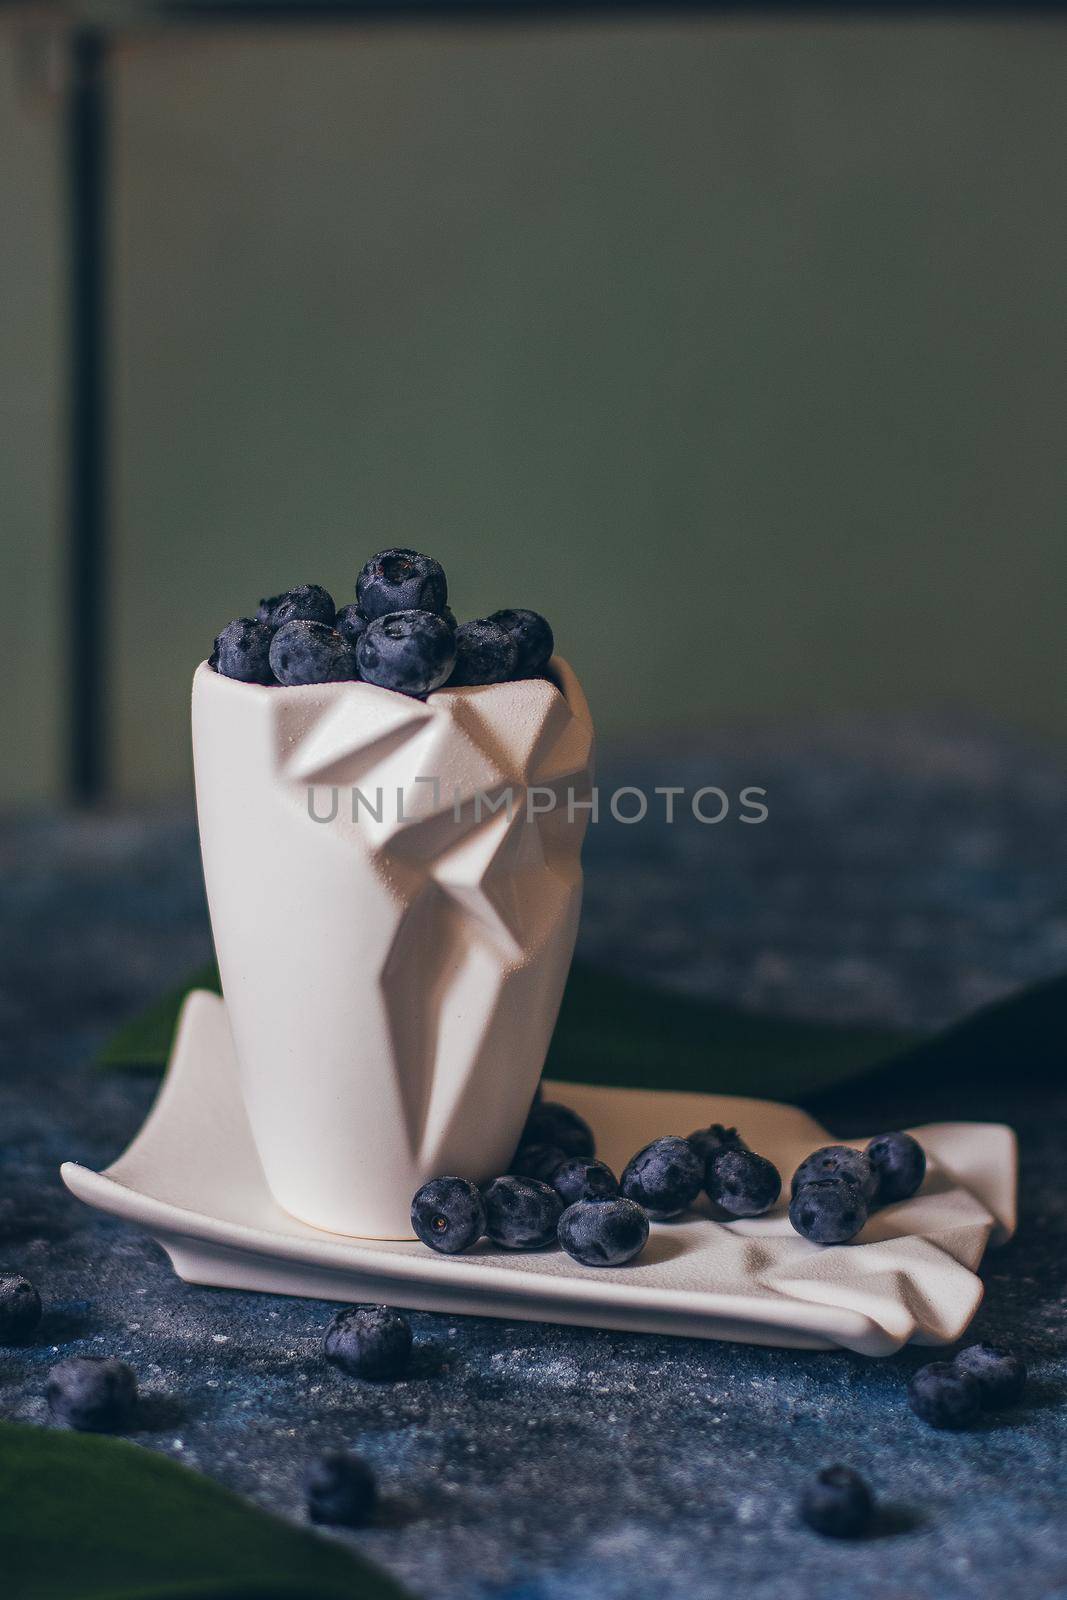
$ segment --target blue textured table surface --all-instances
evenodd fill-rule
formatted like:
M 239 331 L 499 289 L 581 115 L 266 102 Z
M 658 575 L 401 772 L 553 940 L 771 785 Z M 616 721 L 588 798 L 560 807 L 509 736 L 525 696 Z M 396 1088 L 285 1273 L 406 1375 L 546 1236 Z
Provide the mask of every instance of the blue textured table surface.
M 903 1392 L 919 1351 L 886 1362 L 521 1324 L 415 1315 L 419 1357 L 411 1380 L 388 1388 L 357 1384 L 324 1367 L 318 1350 L 330 1305 L 197 1289 L 175 1280 L 159 1248 L 134 1230 L 80 1208 L 57 1185 L 61 1159 L 106 1164 L 134 1133 L 155 1091 L 152 1080 L 94 1070 L 89 1059 L 110 1029 L 209 954 L 191 815 L 180 811 L 95 818 L 29 817 L 0 828 L 0 1020 L 5 1046 L 0 1092 L 0 1266 L 29 1273 L 48 1304 L 39 1344 L 0 1357 L 0 1415 L 43 1422 L 42 1384 L 57 1351 L 119 1354 L 136 1365 L 148 1401 L 137 1438 L 285 1515 L 299 1518 L 303 1462 L 320 1446 L 354 1443 L 376 1463 L 387 1499 L 376 1525 L 350 1538 L 422 1596 L 568 1600 L 590 1597 L 894 1597 L 1052 1596 L 1067 1593 L 1065 1209 L 1061 1171 L 1067 1091 L 1028 1088 L 1024 1071 L 997 1091 L 929 1088 L 894 1104 L 892 1086 L 839 1095 L 835 1122 L 842 1133 L 945 1115 L 1011 1120 L 1023 1137 L 1022 1225 L 1018 1239 L 983 1269 L 988 1294 L 974 1331 L 1025 1348 L 1035 1373 L 1026 1407 L 966 1434 L 935 1434 L 910 1417 Z M 765 824 L 599 826 L 591 831 L 582 951 L 587 958 L 668 986 L 781 1013 L 929 1028 L 1067 964 L 1067 765 L 1056 756 L 989 732 L 885 724 L 734 734 L 605 764 L 601 783 L 765 786 L 770 815 Z M 853 1546 L 823 1542 L 795 1522 L 795 1495 L 810 1469 L 841 1458 L 864 1468 L 887 1507 L 875 1537 Z

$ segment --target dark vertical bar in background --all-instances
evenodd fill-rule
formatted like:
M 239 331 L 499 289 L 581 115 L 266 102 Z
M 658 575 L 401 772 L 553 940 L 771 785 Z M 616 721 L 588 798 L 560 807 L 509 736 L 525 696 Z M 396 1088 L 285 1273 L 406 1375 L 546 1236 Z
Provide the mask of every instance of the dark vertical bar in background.
M 87 804 L 102 798 L 108 787 L 108 733 L 109 662 L 106 646 L 108 590 L 106 340 L 107 336 L 106 211 L 107 125 L 107 38 L 97 30 L 78 30 L 71 34 L 67 118 L 70 238 L 70 381 L 68 503 L 69 532 L 68 591 L 68 791 L 74 801 Z

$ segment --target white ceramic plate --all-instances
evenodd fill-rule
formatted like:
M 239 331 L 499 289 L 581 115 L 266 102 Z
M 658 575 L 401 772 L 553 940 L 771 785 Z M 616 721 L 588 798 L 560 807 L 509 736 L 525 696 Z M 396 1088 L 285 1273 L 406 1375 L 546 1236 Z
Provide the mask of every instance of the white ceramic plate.
M 418 1242 L 368 1241 L 322 1232 L 283 1213 L 266 1188 L 241 1101 L 225 1009 L 218 996 L 196 991 L 185 1004 L 166 1078 L 146 1122 L 126 1152 L 103 1173 L 69 1162 L 61 1169 L 66 1186 L 85 1203 L 142 1226 L 161 1243 L 179 1276 L 193 1283 L 358 1302 L 381 1301 L 416 1309 L 566 1323 L 804 1348 L 844 1347 L 869 1355 L 888 1355 L 909 1341 L 931 1345 L 953 1342 L 965 1331 L 983 1295 L 976 1271 L 987 1244 L 1005 1241 L 1014 1229 L 1016 1154 L 1014 1133 L 1001 1124 L 941 1123 L 914 1129 L 929 1155 L 929 1174 L 918 1196 L 875 1213 L 856 1244 L 827 1248 L 814 1247 L 791 1230 L 783 1205 L 767 1216 L 723 1225 L 696 1213 L 681 1222 L 654 1224 L 643 1256 L 623 1269 L 584 1268 L 557 1249 L 518 1255 L 482 1246 L 458 1258 L 440 1257 Z M 617 1170 L 651 1138 L 717 1122 L 737 1126 L 752 1146 L 775 1161 L 787 1183 L 799 1161 L 831 1135 L 796 1107 L 742 1098 L 558 1084 L 547 1089 L 591 1122 L 601 1155 Z

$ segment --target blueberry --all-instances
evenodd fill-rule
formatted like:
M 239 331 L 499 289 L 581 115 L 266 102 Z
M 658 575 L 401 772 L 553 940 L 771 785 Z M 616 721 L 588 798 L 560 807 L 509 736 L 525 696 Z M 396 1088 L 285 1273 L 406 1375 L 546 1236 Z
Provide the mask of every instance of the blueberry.
M 761 1215 L 773 1207 L 781 1194 L 781 1178 L 777 1168 L 769 1160 L 747 1149 L 723 1148 L 709 1157 L 705 1170 L 705 1187 L 710 1199 L 733 1217 L 747 1217 Z
M 267 625 L 255 619 L 239 618 L 230 622 L 215 639 L 209 664 L 220 674 L 246 683 L 269 684 L 275 682 L 269 659 L 272 634 Z
M 868 1218 L 868 1207 L 861 1190 L 846 1177 L 827 1177 L 807 1183 L 793 1196 L 789 1209 L 789 1219 L 796 1232 L 815 1243 L 826 1245 L 846 1243 L 861 1231 Z
M 337 631 L 353 650 L 367 625 L 367 620 L 358 606 L 353 603 L 341 608 L 337 611 L 334 625 Z
M 921 1185 L 926 1172 L 926 1158 L 922 1146 L 909 1134 L 902 1132 L 892 1132 L 871 1140 L 866 1147 L 865 1153 L 873 1171 L 876 1183 L 875 1204 L 886 1205 L 907 1199 L 917 1191 Z
M 874 1499 L 865 1481 L 850 1466 L 834 1465 L 821 1470 L 805 1489 L 800 1502 L 800 1516 L 813 1530 L 826 1536 L 842 1538 L 859 1537 L 870 1527 L 874 1512 Z
M 511 636 L 497 623 L 484 619 L 465 622 L 455 632 L 456 662 L 447 687 L 475 686 L 500 682 L 514 677 L 517 657 L 516 646 Z
M 485 1206 L 478 1187 L 462 1177 L 444 1176 L 432 1180 L 420 1188 L 412 1201 L 411 1220 L 414 1231 L 420 1240 L 436 1251 L 447 1254 L 464 1251 L 479 1240 L 485 1232 L 486 1222 Z
M 443 569 L 435 559 L 406 548 L 394 548 L 381 551 L 365 564 L 358 577 L 356 585 L 357 600 L 368 621 L 398 612 L 422 610 L 441 615 L 447 606 L 447 582 Z
M 261 598 L 257 605 L 256 620 L 269 624 L 271 613 L 282 597 L 277 595 L 272 597 Z
M 561 1103 L 541 1100 L 535 1103 L 530 1112 L 520 1140 L 520 1146 L 536 1143 L 557 1146 L 568 1155 L 591 1156 L 595 1154 L 595 1141 L 589 1125 L 576 1113 Z
M 643 1209 L 631 1200 L 620 1198 L 579 1200 L 567 1207 L 560 1218 L 557 1229 L 560 1246 L 574 1259 L 587 1266 L 619 1266 L 639 1255 L 648 1238 L 649 1222 Z
M 29 1280 L 19 1274 L 0 1274 L 0 1345 L 17 1343 L 28 1337 L 37 1327 L 41 1319 L 42 1309 L 38 1292 Z
M 603 1200 L 616 1197 L 619 1193 L 618 1181 L 611 1169 L 602 1162 L 590 1157 L 577 1156 L 566 1158 L 555 1170 L 550 1181 L 567 1206 L 583 1200 Z
M 794 1196 L 806 1184 L 820 1179 L 844 1177 L 860 1190 L 869 1204 L 873 1202 L 877 1186 L 877 1180 L 867 1156 L 844 1145 L 830 1145 L 816 1150 L 799 1165 L 793 1176 L 791 1192 Z
M 695 1130 L 687 1136 L 689 1141 L 705 1164 L 712 1155 L 726 1148 L 743 1150 L 748 1148 L 744 1140 L 740 1138 L 736 1128 L 729 1128 L 719 1124 L 712 1124 L 705 1128 Z
M 512 639 L 516 648 L 516 662 L 514 673 L 515 678 L 527 678 L 536 676 L 543 672 L 554 650 L 554 640 L 552 630 L 546 619 L 535 611 L 524 609 L 505 609 L 493 612 L 487 620 L 500 626 Z
M 309 1519 L 318 1524 L 357 1527 L 367 1522 L 373 1512 L 377 1498 L 376 1480 L 372 1470 L 363 1459 L 349 1451 L 331 1450 L 324 1454 L 307 1469 L 304 1481 L 305 1494 Z
M 483 1190 L 487 1219 L 487 1234 L 494 1243 L 509 1249 L 526 1250 L 540 1248 L 555 1239 L 558 1221 L 563 1208 L 561 1199 L 550 1185 L 535 1179 L 505 1175 L 491 1181 Z
M 655 1219 L 663 1219 L 678 1215 L 692 1205 L 702 1186 L 704 1178 L 703 1163 L 687 1139 L 670 1136 L 654 1140 L 633 1156 L 623 1171 L 619 1187 L 624 1196 L 640 1205 Z
M 80 1431 L 115 1432 L 128 1427 L 134 1418 L 137 1401 L 137 1381 L 133 1369 L 121 1360 L 95 1356 L 69 1357 L 53 1366 L 48 1376 L 46 1395 L 49 1411 L 54 1421 Z
M 354 655 L 340 634 L 331 627 L 318 622 L 298 620 L 286 624 L 275 632 L 269 651 L 270 664 L 277 681 L 286 686 L 297 686 L 354 680 L 359 676 Z
M 512 1175 L 535 1178 L 550 1185 L 554 1185 L 554 1175 L 561 1163 L 568 1159 L 565 1151 L 560 1146 L 537 1143 L 521 1145 L 512 1161 L 510 1170 Z
M 1022 1398 L 1027 1378 L 1027 1366 L 1020 1357 L 1000 1347 L 987 1343 L 977 1343 L 964 1349 L 957 1354 L 953 1363 L 956 1368 L 973 1376 L 979 1384 L 981 1403 L 984 1409 L 996 1410 L 1016 1405 Z
M 258 615 L 274 630 L 294 621 L 303 621 L 321 623 L 333 628 L 336 612 L 334 602 L 328 591 L 320 586 L 304 584 L 292 589 L 279 596 L 266 601 L 261 601 Z
M 349 1375 L 377 1381 L 388 1381 L 400 1378 L 408 1367 L 412 1344 L 412 1332 L 407 1319 L 386 1305 L 350 1307 L 338 1312 L 328 1326 L 324 1339 L 324 1352 L 327 1360 Z
M 443 619 L 426 610 L 404 610 L 370 621 L 356 646 L 360 673 L 366 681 L 381 687 L 412 695 L 422 695 L 442 686 L 450 675 L 455 659 L 455 638 Z
M 911 1379 L 908 1391 L 909 1404 L 914 1413 L 931 1426 L 940 1429 L 961 1429 L 970 1426 L 978 1417 L 982 1403 L 982 1389 L 979 1378 L 950 1361 L 936 1361 L 920 1368 Z

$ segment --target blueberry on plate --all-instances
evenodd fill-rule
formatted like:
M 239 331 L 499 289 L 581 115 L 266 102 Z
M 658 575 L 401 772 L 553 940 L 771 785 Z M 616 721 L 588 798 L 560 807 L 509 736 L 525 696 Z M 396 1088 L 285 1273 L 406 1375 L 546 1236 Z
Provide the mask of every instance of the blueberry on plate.
M 269 658 L 272 632 L 266 624 L 255 619 L 239 618 L 230 622 L 215 639 L 209 663 L 219 674 L 242 682 L 266 685 L 275 681 Z
M 554 1175 L 557 1169 L 567 1158 L 566 1152 L 560 1146 L 537 1143 L 521 1145 L 511 1163 L 510 1171 L 512 1175 L 535 1178 L 550 1185 L 554 1185 Z
M 620 1187 L 622 1195 L 643 1207 L 653 1219 L 664 1219 L 676 1216 L 690 1207 L 699 1193 L 704 1181 L 704 1167 L 697 1153 L 687 1139 L 668 1136 L 654 1140 L 633 1156 L 621 1174 Z
M 339 1311 L 328 1326 L 324 1338 L 324 1353 L 327 1360 L 349 1375 L 376 1381 L 391 1381 L 401 1377 L 409 1365 L 412 1343 L 411 1327 L 406 1318 L 391 1308 L 381 1305 L 351 1307 Z
M 860 1537 L 870 1527 L 874 1513 L 874 1501 L 870 1490 L 861 1476 L 848 1466 L 834 1465 L 821 1470 L 806 1486 L 800 1501 L 800 1514 L 805 1523 L 815 1531 L 825 1536 L 840 1538 Z
M 926 1170 L 926 1157 L 923 1148 L 913 1136 L 903 1132 L 893 1132 L 871 1139 L 864 1152 L 873 1171 L 876 1185 L 874 1200 L 877 1205 L 887 1205 L 907 1199 L 920 1189 Z
M 825 1178 L 807 1183 L 794 1195 L 789 1207 L 789 1219 L 795 1231 L 816 1244 L 827 1245 L 847 1243 L 861 1231 L 868 1219 L 868 1207 L 861 1190 L 846 1178 L 838 1176 Z
M 407 548 L 391 548 L 379 552 L 364 565 L 357 579 L 356 588 L 357 601 L 368 621 L 398 612 L 422 610 L 441 615 L 447 607 L 447 581 L 442 567 L 435 559 Z
M 368 620 L 356 604 L 350 604 L 338 609 L 334 624 L 336 630 L 353 650 L 366 627 Z
M 561 1103 L 539 1100 L 532 1107 L 520 1138 L 520 1147 L 529 1144 L 544 1144 L 560 1147 L 567 1155 L 590 1156 L 595 1155 L 595 1141 L 589 1125 L 575 1112 Z
M 866 1155 L 845 1145 L 829 1145 L 813 1152 L 797 1167 L 792 1180 L 791 1192 L 794 1196 L 802 1186 L 816 1180 L 843 1177 L 859 1188 L 869 1204 L 873 1203 L 877 1185 L 876 1177 Z
M 266 608 L 265 622 L 274 630 L 294 621 L 317 622 L 333 627 L 336 613 L 334 601 L 328 591 L 319 585 L 307 584 L 298 586 L 271 600 L 260 602 L 260 611 Z
M 913 1375 L 908 1388 L 909 1405 L 914 1413 L 931 1426 L 940 1429 L 963 1429 L 976 1422 L 982 1405 L 982 1388 L 979 1379 L 972 1373 L 962 1369 L 953 1361 L 935 1361 L 922 1367 Z
M 995 1410 L 1014 1406 L 1022 1399 L 1027 1379 L 1027 1368 L 1025 1362 L 1015 1354 L 989 1343 L 977 1343 L 962 1350 L 955 1356 L 953 1364 L 957 1369 L 973 1376 L 979 1384 L 981 1404 L 986 1409 Z
M 734 1217 L 748 1217 L 761 1215 L 773 1207 L 781 1194 L 781 1178 L 777 1168 L 767 1159 L 747 1149 L 723 1148 L 709 1157 L 705 1169 L 705 1187 L 710 1199 L 723 1210 Z
M 370 622 L 358 641 L 357 656 L 360 674 L 367 682 L 405 694 L 422 695 L 441 687 L 449 677 L 455 661 L 455 637 L 444 620 L 430 611 L 410 609 L 381 616 Z
M 306 1471 L 304 1485 L 308 1516 L 316 1524 L 356 1527 L 364 1525 L 373 1513 L 377 1499 L 377 1486 L 373 1471 L 362 1458 L 349 1451 L 331 1450 L 319 1457 Z
M 37 1327 L 41 1319 L 42 1307 L 38 1292 L 31 1282 L 20 1274 L 0 1274 L 0 1345 L 19 1343 L 28 1337 Z
M 456 663 L 447 684 L 449 688 L 492 684 L 514 677 L 517 657 L 514 639 L 498 623 L 485 619 L 478 619 L 461 624 L 455 631 Z
M 496 1244 L 508 1249 L 531 1250 L 540 1248 L 554 1240 L 563 1204 L 557 1192 L 547 1184 L 536 1179 L 505 1175 L 492 1180 L 482 1191 L 486 1210 L 488 1237 Z
M 591 1157 L 577 1156 L 565 1158 L 556 1168 L 550 1181 L 567 1206 L 583 1200 L 604 1200 L 616 1197 L 619 1193 L 618 1181 L 611 1169 L 603 1162 Z
M 537 612 L 525 609 L 504 609 L 494 612 L 487 620 L 500 626 L 513 640 L 516 649 L 515 678 L 532 678 L 543 672 L 553 654 L 554 642 L 552 630 L 546 619 Z
M 414 1196 L 411 1208 L 412 1227 L 420 1240 L 434 1250 L 447 1255 L 462 1252 L 478 1241 L 485 1232 L 486 1218 L 484 1202 L 477 1186 L 463 1177 L 441 1176 L 423 1185 Z
M 705 1128 L 695 1130 L 686 1137 L 706 1164 L 710 1156 L 725 1148 L 736 1149 L 748 1149 L 745 1141 L 741 1139 L 736 1128 L 730 1128 L 720 1124 L 712 1124 Z
M 619 1197 L 610 1199 L 577 1200 L 563 1211 L 558 1224 L 558 1241 L 567 1254 L 584 1265 L 597 1267 L 622 1265 L 639 1254 L 648 1238 L 649 1222 L 644 1210 L 632 1201 Z
M 96 1356 L 69 1357 L 53 1366 L 48 1376 L 46 1395 L 49 1411 L 54 1422 L 80 1431 L 117 1432 L 129 1427 L 135 1415 L 138 1393 L 136 1376 L 132 1368 L 121 1360 Z
M 285 686 L 300 686 L 354 680 L 359 676 L 354 655 L 340 634 L 330 626 L 315 621 L 297 620 L 283 625 L 274 633 L 269 652 L 270 666 L 278 682 Z

